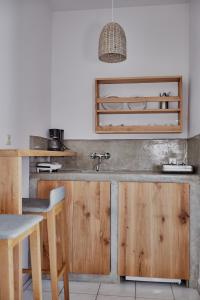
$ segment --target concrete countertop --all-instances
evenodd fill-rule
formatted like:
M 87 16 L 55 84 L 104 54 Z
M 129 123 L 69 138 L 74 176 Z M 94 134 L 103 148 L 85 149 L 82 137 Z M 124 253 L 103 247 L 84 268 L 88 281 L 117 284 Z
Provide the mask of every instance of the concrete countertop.
M 97 172 L 93 170 L 60 170 L 62 171 L 51 173 L 34 173 L 29 176 L 33 179 L 48 180 L 101 180 L 106 181 L 104 180 L 113 181 L 156 181 L 169 182 L 167 181 L 174 182 L 200 182 L 200 176 L 197 174 L 164 174 L 159 172 L 147 171 L 133 171 L 129 170 L 107 171 L 103 171 Z

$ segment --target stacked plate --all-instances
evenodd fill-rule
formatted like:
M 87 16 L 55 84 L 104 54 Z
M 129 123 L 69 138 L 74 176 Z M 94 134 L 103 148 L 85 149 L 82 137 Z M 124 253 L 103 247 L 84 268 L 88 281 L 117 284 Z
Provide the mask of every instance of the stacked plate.
M 101 104 L 103 109 L 108 110 L 121 110 L 125 109 L 134 110 L 143 110 L 147 108 L 147 102 L 143 102 L 127 103 L 122 103 L 118 102 L 120 103 L 103 103 Z M 109 97 L 104 97 L 104 99 L 115 98 L 120 98 L 116 96 L 107 96 Z

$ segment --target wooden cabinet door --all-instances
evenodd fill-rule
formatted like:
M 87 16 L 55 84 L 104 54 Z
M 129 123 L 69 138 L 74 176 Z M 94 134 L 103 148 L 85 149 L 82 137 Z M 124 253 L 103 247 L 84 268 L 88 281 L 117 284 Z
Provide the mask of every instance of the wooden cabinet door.
M 70 272 L 89 274 L 110 274 L 110 182 L 78 181 L 38 181 L 38 196 L 42 198 L 48 197 L 50 190 L 55 187 L 62 186 L 66 186 L 67 219 L 68 233 L 69 255 Z M 48 243 L 47 238 L 45 238 L 44 249 L 46 256 L 44 259 L 44 264 L 46 268 L 49 266 L 48 259 Z M 59 230 L 58 231 L 58 250 L 59 248 Z M 58 252 L 58 254 L 59 261 L 62 260 Z M 57 220 L 58 224 L 58 229 L 59 227 L 59 220 Z
M 125 182 L 119 184 L 119 244 L 118 267 L 118 271 L 120 275 L 148 277 L 183 279 L 189 280 L 189 184 L 167 183 L 147 183 Z
M 73 190 L 72 194 L 73 200 L 73 247 L 73 272 L 77 273 L 100 274 L 110 274 L 110 182 L 76 182 L 73 182 Z

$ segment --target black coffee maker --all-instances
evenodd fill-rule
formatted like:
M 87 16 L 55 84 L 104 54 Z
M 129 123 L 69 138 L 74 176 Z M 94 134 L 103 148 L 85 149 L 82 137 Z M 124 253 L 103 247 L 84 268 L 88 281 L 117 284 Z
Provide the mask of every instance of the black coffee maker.
M 53 151 L 63 151 L 67 149 L 67 148 L 64 144 L 64 130 L 60 129 L 49 129 L 49 136 L 50 138 L 48 144 L 48 150 Z

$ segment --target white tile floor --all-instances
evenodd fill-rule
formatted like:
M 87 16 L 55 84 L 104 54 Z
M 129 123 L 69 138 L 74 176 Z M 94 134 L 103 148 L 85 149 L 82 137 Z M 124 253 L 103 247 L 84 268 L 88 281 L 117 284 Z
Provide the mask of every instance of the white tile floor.
M 200 300 L 200 297 L 197 291 L 193 289 L 189 289 L 175 285 L 165 284 L 151 283 L 127 282 L 119 284 L 92 283 L 83 282 L 70 282 L 70 300 L 135 300 L 133 299 L 142 300 Z M 50 283 L 48 280 L 43 280 L 43 300 L 51 300 Z M 24 292 L 24 300 L 32 300 L 32 287 L 31 282 L 26 288 Z M 61 281 L 59 285 L 60 293 L 59 299 L 64 299 L 63 292 L 63 285 Z

